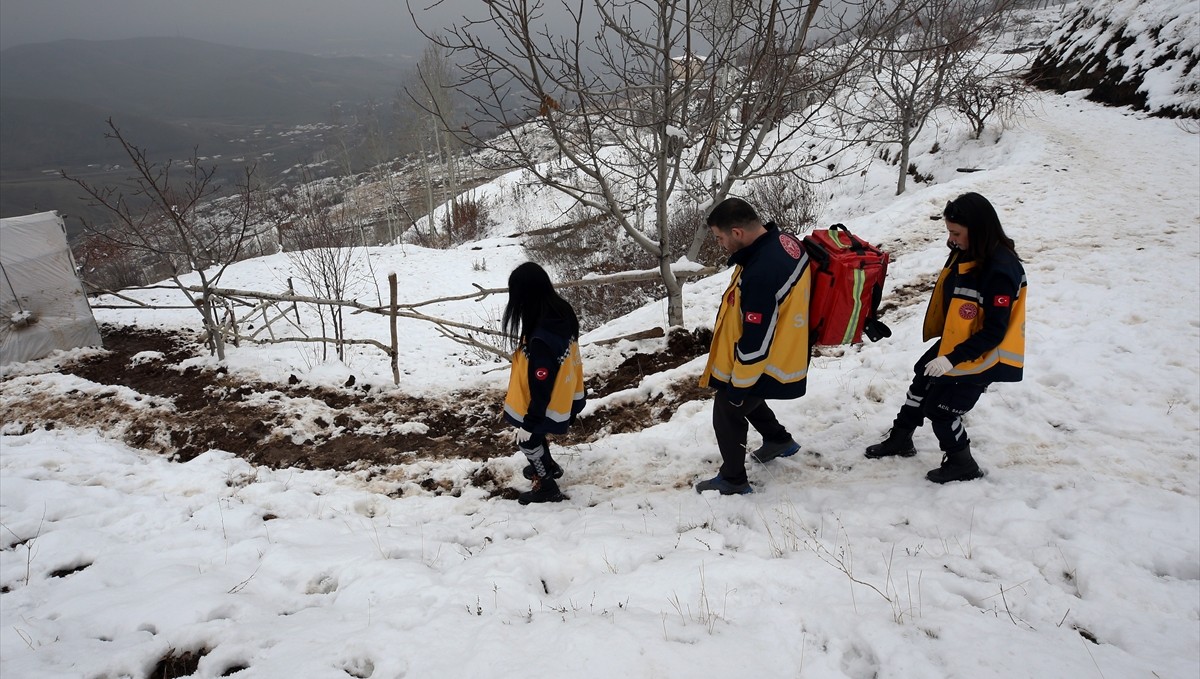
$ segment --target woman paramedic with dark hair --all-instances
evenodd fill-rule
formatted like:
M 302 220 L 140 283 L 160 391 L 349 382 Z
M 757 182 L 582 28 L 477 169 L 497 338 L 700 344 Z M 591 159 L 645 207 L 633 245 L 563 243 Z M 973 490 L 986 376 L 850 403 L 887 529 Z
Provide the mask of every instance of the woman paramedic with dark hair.
M 962 416 L 971 410 L 990 383 L 1021 381 L 1024 361 L 1026 277 L 1012 240 L 1006 236 L 992 204 L 979 193 L 965 193 L 947 203 L 943 213 L 951 252 L 935 286 L 924 321 L 924 341 L 939 338 L 916 363 L 914 378 L 886 440 L 866 448 L 866 458 L 910 457 L 916 454 L 912 439 L 914 431 L 928 418 L 943 454 L 941 466 L 928 472 L 925 478 L 936 483 L 972 480 L 985 475 L 972 456 L 970 441 L 962 423 Z
M 514 440 L 528 462 L 522 474 L 532 481 L 532 491 L 521 493 L 518 499 L 521 504 L 561 501 L 565 499 L 556 482 L 564 473 L 549 452 L 547 434 L 561 434 L 566 432 L 586 403 L 582 367 L 578 345 L 579 321 L 571 305 L 556 293 L 546 271 L 536 263 L 526 262 L 513 269 L 508 281 L 509 299 L 502 317 L 502 329 L 514 347 L 508 392 L 504 404 L 504 419 L 515 427 Z

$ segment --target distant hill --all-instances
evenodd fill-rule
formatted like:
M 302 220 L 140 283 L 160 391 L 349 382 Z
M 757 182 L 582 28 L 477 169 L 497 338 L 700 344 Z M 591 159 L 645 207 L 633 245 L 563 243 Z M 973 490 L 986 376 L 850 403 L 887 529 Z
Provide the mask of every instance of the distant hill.
M 175 38 L 142 38 L 111 41 L 72 40 L 17 46 L 0 51 L 0 217 L 50 209 L 82 211 L 77 189 L 57 176 L 57 169 L 105 183 L 121 182 L 122 171 L 105 169 L 129 163 L 117 143 L 105 138 L 107 119 L 112 118 L 128 140 L 147 150 L 153 161 L 181 160 L 197 149 L 202 157 L 219 158 L 222 171 L 235 174 L 241 164 L 254 164 L 268 177 L 315 155 L 329 142 L 315 124 L 328 122 L 335 103 L 350 111 L 369 101 L 388 104 L 409 74 L 397 67 L 361 58 L 323 57 L 273 50 L 257 50 Z
M 331 105 L 340 101 L 389 100 L 399 86 L 405 73 L 394 67 L 362 58 L 330 58 L 273 50 L 257 50 L 178 38 L 141 38 L 110 41 L 71 40 L 11 47 L 0 52 L 0 97 L 67 101 L 169 121 L 200 119 L 262 123 L 302 123 L 326 119 Z
M 143 146 L 156 149 L 172 157 L 185 157 L 191 149 L 210 140 L 204 135 L 181 125 L 72 101 L 38 100 L 6 97 L 0 100 L 0 147 L 3 151 L 2 161 L 5 168 L 50 169 L 86 165 L 102 158 L 115 157 L 119 150 L 114 143 L 103 136 L 109 131 L 105 121 L 112 115 L 118 122 L 123 132 Z

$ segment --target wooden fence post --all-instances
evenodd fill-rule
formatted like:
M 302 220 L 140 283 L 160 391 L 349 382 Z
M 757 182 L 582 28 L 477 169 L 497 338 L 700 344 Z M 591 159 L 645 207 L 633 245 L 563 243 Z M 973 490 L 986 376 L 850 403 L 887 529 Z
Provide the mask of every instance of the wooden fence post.
M 394 272 L 389 274 L 390 314 L 391 351 L 390 356 L 394 384 L 399 385 L 398 354 L 398 333 L 397 329 L 398 307 L 398 291 L 397 276 Z
M 293 301 L 292 306 L 296 316 L 297 328 L 302 324 L 300 317 L 297 304 Z M 293 285 L 291 277 L 287 277 L 287 282 L 289 295 L 295 295 L 295 291 Z

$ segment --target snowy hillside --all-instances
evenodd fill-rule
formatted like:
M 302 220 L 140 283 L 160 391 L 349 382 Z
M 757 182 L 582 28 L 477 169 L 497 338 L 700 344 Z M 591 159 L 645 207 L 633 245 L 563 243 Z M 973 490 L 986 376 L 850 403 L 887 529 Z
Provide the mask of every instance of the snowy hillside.
M 708 399 L 691 397 L 703 355 L 660 371 L 664 339 L 598 343 L 664 323 L 665 307 L 657 302 L 585 335 L 585 371 L 594 381 L 645 353 L 633 382 L 592 401 L 581 422 L 589 433 L 556 450 L 568 502 L 522 508 L 501 491 L 526 487 L 519 458 L 494 417 L 507 371 L 416 321 L 404 322 L 401 386 L 378 350 L 355 350 L 344 363 L 322 362 L 311 348 L 283 345 L 232 348 L 225 366 L 190 352 L 143 351 L 129 359 L 128 372 L 161 373 L 161 382 L 203 381 L 208 408 L 88 378 L 78 367 L 105 353 L 86 349 L 4 369 L 0 401 L 0 677 L 109 679 L 169 676 L 264 678 L 738 677 L 838 679 L 1130 677 L 1191 679 L 1200 668 L 1200 135 L 1174 121 L 1043 92 L 1020 124 L 973 141 L 966 125 L 944 116 L 917 141 L 915 163 L 934 180 L 894 197 L 894 167 L 881 161 L 828 189 L 821 223 L 841 222 L 894 254 L 885 300 L 892 338 L 816 357 L 805 398 L 772 405 L 803 447 L 799 456 L 749 466 L 753 495 L 727 497 L 692 492 L 719 464 Z M 964 191 L 979 191 L 995 204 L 1029 274 L 1026 381 L 994 386 L 965 421 L 986 479 L 937 487 L 923 477 L 941 458 L 929 429 L 917 432 L 915 459 L 868 461 L 861 452 L 889 428 L 921 350 L 920 327 L 929 288 L 946 254 L 941 208 Z M 187 432 L 140 429 L 158 422 L 231 430 L 230 440 L 266 435 L 239 417 L 246 406 L 280 408 L 279 445 L 336 437 L 389 399 L 405 404 L 356 429 L 355 446 L 425 435 L 438 454 L 393 450 L 388 463 L 327 468 L 313 462 L 280 466 L 252 459 L 251 448 L 206 450 L 181 462 L 151 451 Z M 497 238 L 444 252 L 413 247 L 374 248 L 354 265 L 359 300 L 377 298 L 368 274 L 398 273 L 404 300 L 421 300 L 499 286 L 524 255 L 517 239 Z M 689 331 L 711 325 L 728 272 L 687 285 L 685 317 Z M 227 285 L 271 290 L 294 273 L 285 255 L 234 265 Z M 97 310 L 102 323 L 177 330 L 196 327 L 193 311 Z M 478 324 L 496 316 L 504 299 L 439 303 L 438 316 Z M 498 217 L 515 228 L 553 207 L 526 192 Z M 442 434 L 429 414 L 449 404 L 461 408 L 463 428 Z M 381 318 L 350 315 L 350 335 L 387 337 Z M 484 191 L 514 197 L 502 180 Z

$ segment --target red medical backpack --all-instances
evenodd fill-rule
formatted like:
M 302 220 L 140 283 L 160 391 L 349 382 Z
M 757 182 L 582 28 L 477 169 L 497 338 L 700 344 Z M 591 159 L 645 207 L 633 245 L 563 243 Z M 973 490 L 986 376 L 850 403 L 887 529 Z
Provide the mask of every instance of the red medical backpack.
M 874 341 L 890 335 L 890 330 L 876 318 L 890 258 L 889 254 L 855 236 L 842 224 L 836 224 L 828 229 L 814 230 L 804 237 L 803 242 L 812 261 L 813 271 L 809 326 L 811 345 L 833 345 L 861 343 L 865 327 L 869 338 Z

